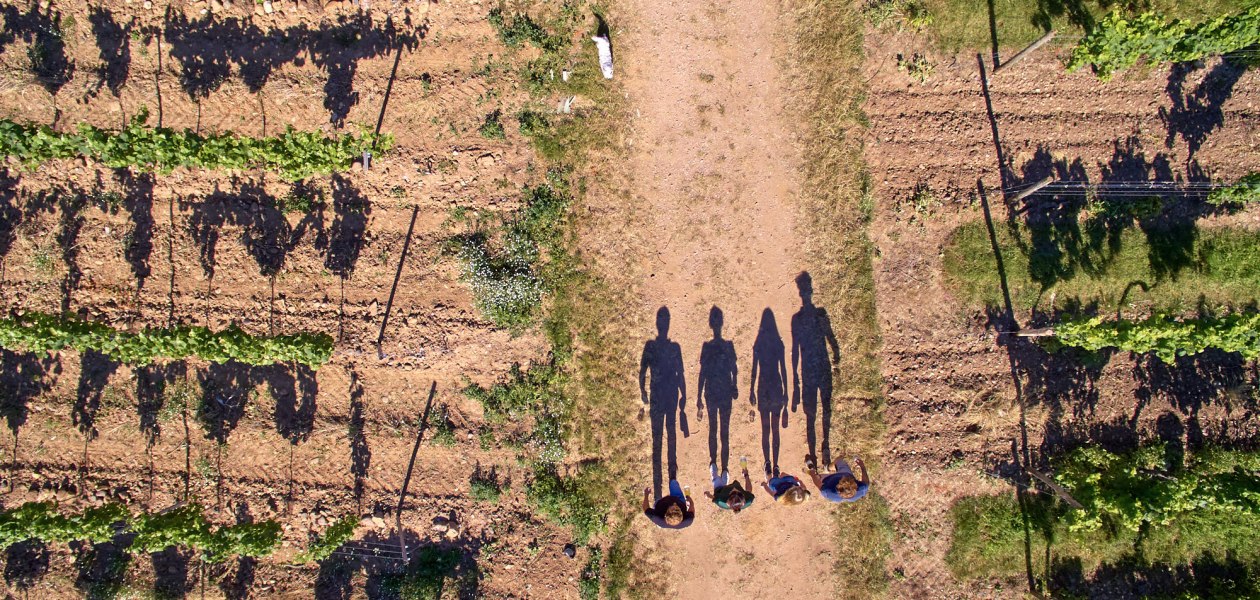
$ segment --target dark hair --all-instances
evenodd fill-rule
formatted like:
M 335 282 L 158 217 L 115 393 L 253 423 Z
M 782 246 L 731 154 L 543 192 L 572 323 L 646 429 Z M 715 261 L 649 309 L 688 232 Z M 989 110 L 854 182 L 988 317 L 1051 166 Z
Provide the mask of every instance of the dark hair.
M 745 505 L 745 497 L 743 493 L 739 491 L 733 491 L 728 495 L 727 504 L 733 511 L 737 512 L 743 509 Z

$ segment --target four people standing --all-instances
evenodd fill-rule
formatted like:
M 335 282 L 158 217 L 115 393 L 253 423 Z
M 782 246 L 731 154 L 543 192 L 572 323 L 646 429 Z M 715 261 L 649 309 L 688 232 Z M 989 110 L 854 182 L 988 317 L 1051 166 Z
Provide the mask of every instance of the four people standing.
M 813 289 L 809 273 L 802 273 L 795 279 L 803 305 L 791 318 L 792 412 L 803 405 L 806 418 L 807 467 L 811 482 L 823 498 L 833 502 L 852 502 L 865 497 L 871 483 L 863 460 L 855 458 L 852 466 L 844 459 L 831 460 L 830 431 L 834 365 L 840 362 L 839 346 L 826 311 L 812 303 Z M 676 424 L 681 420 L 685 431 L 686 389 L 681 347 L 668 337 L 670 313 L 665 306 L 657 310 L 657 337 L 645 343 L 640 366 L 640 390 L 644 408 L 639 418 L 650 412 L 653 441 L 653 487 L 644 490 L 643 513 L 661 528 L 684 528 L 694 520 L 694 505 L 677 481 L 677 453 Z M 734 399 L 738 397 L 738 370 L 734 343 L 722 337 L 723 312 L 715 306 L 710 310 L 709 324 L 714 336 L 701 346 L 699 375 L 696 390 L 696 419 L 710 418 L 708 442 L 713 491 L 705 494 L 720 508 L 738 513 L 753 503 L 752 483 L 747 470 L 741 463 L 743 482 L 731 481 L 728 473 L 730 417 Z M 780 429 L 788 427 L 788 395 L 785 347 L 772 310 L 764 309 L 753 348 L 749 388 L 750 419 L 760 418 L 765 480 L 761 487 L 778 503 L 793 505 L 803 503 L 812 496 L 800 478 L 779 472 Z M 820 474 L 815 456 L 820 442 L 816 430 L 821 415 L 823 464 L 834 468 L 834 473 Z M 669 474 L 669 493 L 661 496 L 663 458 Z M 651 503 L 653 490 L 658 501 Z

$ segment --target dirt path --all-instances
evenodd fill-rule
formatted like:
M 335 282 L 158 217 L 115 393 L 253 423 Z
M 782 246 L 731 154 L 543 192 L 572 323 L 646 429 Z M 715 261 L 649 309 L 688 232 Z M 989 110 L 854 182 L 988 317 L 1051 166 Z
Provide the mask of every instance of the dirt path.
M 635 33 L 622 37 L 619 67 L 623 70 L 634 119 L 630 168 L 637 183 L 636 210 L 645 211 L 641 267 L 643 274 L 641 316 L 649 324 L 661 306 L 670 309 L 669 337 L 681 346 L 687 396 L 686 425 L 677 437 L 678 479 L 692 488 L 697 507 L 695 524 L 682 531 L 657 530 L 644 518 L 637 524 L 660 553 L 670 553 L 673 572 L 668 579 L 676 593 L 702 597 L 728 597 L 774 581 L 780 595 L 819 597 L 833 594 L 831 549 L 834 543 L 831 508 L 817 498 L 801 507 L 776 506 L 762 488 L 761 417 L 750 421 L 749 388 L 753 349 L 765 308 L 771 310 L 785 349 L 789 397 L 791 393 L 791 316 L 802 307 L 794 279 L 803 268 L 794 221 L 800 177 L 781 63 L 785 54 L 781 17 L 762 3 L 695 0 L 639 0 L 624 8 L 640 20 L 628 28 Z M 697 420 L 695 396 L 702 344 L 713 337 L 708 318 L 714 305 L 724 312 L 723 338 L 733 341 L 737 357 L 738 389 L 730 423 L 730 471 L 737 476 L 740 455 L 747 456 L 757 499 L 753 507 L 738 515 L 717 508 L 702 495 L 709 489 L 709 418 Z M 781 434 L 779 465 L 784 472 L 804 477 L 805 419 L 802 412 L 792 412 Z M 638 425 L 648 431 L 648 418 Z

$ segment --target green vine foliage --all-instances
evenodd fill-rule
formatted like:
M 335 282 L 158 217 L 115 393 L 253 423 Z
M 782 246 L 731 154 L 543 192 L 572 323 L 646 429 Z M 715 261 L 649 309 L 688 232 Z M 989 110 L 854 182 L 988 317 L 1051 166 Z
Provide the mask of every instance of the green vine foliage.
M 1106 17 L 1077 44 L 1067 65 L 1069 70 L 1076 70 L 1089 65 L 1100 79 L 1107 81 L 1117 72 L 1133 66 L 1143 59 L 1152 64 L 1190 61 L 1235 51 L 1260 43 L 1260 5 L 1237 14 L 1224 16 L 1193 25 L 1180 20 L 1167 21 L 1156 12 L 1146 12 L 1133 17 L 1127 17 L 1117 10 Z
M 202 551 L 208 562 L 219 562 L 233 555 L 257 557 L 269 555 L 279 545 L 282 531 L 279 523 L 272 521 L 234 525 L 215 528 L 204 518 L 202 507 L 196 504 L 188 504 L 164 513 L 138 515 L 130 524 L 131 530 L 136 536 L 130 547 L 131 552 L 155 553 L 172 546 L 183 546 Z
M 124 506 L 114 503 L 87 509 L 82 514 L 66 516 L 60 514 L 52 502 L 30 502 L 9 511 L 0 512 L 0 550 L 13 544 L 32 539 L 63 543 L 82 540 L 100 544 L 112 539 L 116 532 L 115 525 L 126 520 L 130 515 Z
M 1241 206 L 1255 202 L 1260 201 L 1260 171 L 1241 178 L 1235 185 L 1215 190 L 1208 196 L 1207 203 L 1218 206 Z
M 184 546 L 203 551 L 208 562 L 218 562 L 235 555 L 256 557 L 270 554 L 280 543 L 281 527 L 276 521 L 240 524 L 215 528 L 205 519 L 200 505 L 188 504 L 164 513 L 132 515 L 123 505 L 112 503 L 87 509 L 80 514 L 62 515 L 50 502 L 30 502 L 0 513 L 0 549 L 31 539 L 63 543 L 85 541 L 95 544 L 111 541 L 119 533 L 130 530 L 135 536 L 128 550 L 134 553 L 155 553 L 172 546 Z
M 53 159 L 88 157 L 115 168 L 131 167 L 165 173 L 179 167 L 214 169 L 242 169 L 259 168 L 277 171 L 284 178 L 295 181 L 315 175 L 344 170 L 352 159 L 375 146 L 378 152 L 386 152 L 393 144 L 392 136 L 370 134 L 329 137 L 318 131 L 298 131 L 290 128 L 275 137 L 251 138 L 230 132 L 202 135 L 192 131 L 146 126 L 148 111 L 142 109 L 122 131 L 112 131 L 81 123 L 74 132 L 57 132 L 48 126 L 0 119 L 0 153 L 18 158 L 31 167 Z
M 1227 460 L 1198 459 L 1170 473 L 1162 471 L 1166 464 L 1166 449 L 1159 446 L 1149 446 L 1127 454 L 1117 454 L 1095 447 L 1080 448 L 1056 465 L 1055 479 L 1069 490 L 1085 508 L 1065 513 L 1071 531 L 1094 531 L 1107 527 L 1123 528 L 1135 532 L 1148 525 L 1168 525 L 1179 516 L 1194 511 L 1235 511 L 1255 515 L 1260 514 L 1260 477 L 1255 473 L 1256 465 Z M 1230 453 L 1220 453 L 1221 457 L 1235 456 Z
M 346 515 L 328 527 L 308 548 L 295 559 L 295 563 L 320 562 L 328 558 L 340 547 L 352 538 L 360 520 L 353 515 Z
M 273 363 L 294 361 L 316 368 L 329 361 L 333 348 L 333 338 L 326 334 L 303 333 L 270 337 L 249 335 L 234 325 L 223 331 L 215 332 L 201 326 L 178 326 L 167 329 L 145 329 L 137 333 L 119 331 L 103 324 L 85 321 L 69 315 L 59 316 L 29 311 L 20 317 L 0 319 L 0 347 L 33 352 L 59 350 L 66 347 L 82 350 L 95 350 L 123 363 L 145 365 L 160 357 L 173 359 L 195 356 L 220 364 L 232 360 L 252 365 L 268 365 Z
M 1212 348 L 1227 352 L 1238 352 L 1247 360 L 1260 359 L 1260 314 L 1252 313 L 1178 320 L 1168 315 L 1158 314 L 1143 320 L 1106 320 L 1102 317 L 1069 319 L 1054 326 L 1054 336 L 1048 343 L 1052 350 L 1061 347 L 1076 347 L 1090 352 L 1111 348 L 1142 354 L 1152 353 L 1165 363 L 1174 363 L 1177 357 L 1195 355 Z

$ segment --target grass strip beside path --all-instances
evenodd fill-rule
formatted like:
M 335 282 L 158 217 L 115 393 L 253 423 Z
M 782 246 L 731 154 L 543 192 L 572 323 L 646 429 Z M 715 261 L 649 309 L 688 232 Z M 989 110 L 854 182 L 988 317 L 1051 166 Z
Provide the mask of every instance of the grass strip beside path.
M 833 435 L 838 456 L 864 455 L 875 483 L 867 500 L 838 508 L 836 568 L 844 587 L 837 591 L 854 598 L 879 596 L 887 586 L 885 559 L 889 552 L 892 530 L 886 501 L 879 494 L 879 466 L 875 456 L 882 444 L 884 426 L 881 417 L 883 403 L 878 352 L 880 341 L 876 312 L 871 243 L 866 232 L 869 216 L 863 151 L 865 86 L 860 71 L 863 59 L 863 26 L 861 4 L 853 0 L 817 0 L 799 5 L 793 19 L 792 44 L 793 70 L 801 89 L 795 90 L 805 121 L 800 132 L 802 148 L 807 148 L 797 224 L 804 236 L 803 253 L 817 289 L 817 302 L 831 313 L 843 356 L 835 379 Z

